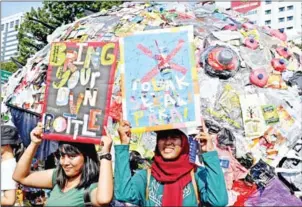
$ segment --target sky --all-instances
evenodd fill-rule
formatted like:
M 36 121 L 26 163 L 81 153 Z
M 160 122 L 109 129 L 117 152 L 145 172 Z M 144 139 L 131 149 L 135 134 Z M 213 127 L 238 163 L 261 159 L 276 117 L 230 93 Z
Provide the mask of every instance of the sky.
M 17 2 L 18 1 L 11 2 L 7 2 L 9 1 L 3 2 L 2 0 L 1 5 L 1 18 L 17 13 L 22 12 L 30 11 L 31 7 L 38 8 L 36 7 L 42 6 L 42 1 L 38 1 L 32 2 L 21 1 Z M 217 4 L 222 7 L 230 7 L 230 2 L 218 2 L 215 4 Z
M 14 1 L 16 2 L 7 2 L 9 1 L 3 2 L 2 0 L 1 5 L 1 18 L 11 15 L 21 12 L 26 12 L 31 10 L 31 6 L 32 7 L 36 8 L 42 6 L 42 1 L 38 2 L 39 1 L 32 2 L 18 1 L 20 2 Z
M 223 8 L 230 8 L 230 4 L 232 3 L 229 2 L 216 2 L 216 5 Z

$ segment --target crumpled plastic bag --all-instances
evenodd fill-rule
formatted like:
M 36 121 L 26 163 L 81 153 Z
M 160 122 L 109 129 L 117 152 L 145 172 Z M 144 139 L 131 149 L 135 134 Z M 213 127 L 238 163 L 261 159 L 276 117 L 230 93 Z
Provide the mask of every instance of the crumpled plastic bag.
M 251 184 L 242 180 L 235 180 L 233 184 L 232 190 L 239 193 L 238 197 L 237 195 L 237 201 L 232 205 L 235 206 L 244 206 L 245 201 L 250 197 L 250 195 L 254 194 L 257 190 L 257 186 L 255 184 Z
M 262 193 L 259 191 L 254 194 L 250 196 L 244 204 L 244 206 L 302 206 L 302 201 L 290 193 L 288 189 L 283 185 L 279 179 L 275 177 L 265 188 Z
M 279 171 L 277 174 L 280 179 L 283 183 L 287 185 L 288 188 L 292 191 L 302 191 L 302 136 L 293 146 L 292 148 L 280 162 L 278 166 L 278 167 L 282 169 L 283 170 L 277 169 L 275 169 Z
M 253 163 L 253 157 L 251 153 L 247 153 L 243 156 L 238 158 L 236 158 L 242 166 L 243 166 L 247 169 L 250 169 L 252 167 Z
M 232 151 L 234 156 L 236 153 L 236 139 L 234 135 L 231 130 L 226 128 L 222 128 L 218 134 L 217 136 L 218 142 L 218 146 L 219 144 L 220 148 L 227 148 L 230 147 Z
M 299 90 L 299 95 L 302 95 L 302 71 L 298 71 L 294 73 L 292 77 L 290 77 L 287 83 L 290 87 L 291 86 L 297 85 Z

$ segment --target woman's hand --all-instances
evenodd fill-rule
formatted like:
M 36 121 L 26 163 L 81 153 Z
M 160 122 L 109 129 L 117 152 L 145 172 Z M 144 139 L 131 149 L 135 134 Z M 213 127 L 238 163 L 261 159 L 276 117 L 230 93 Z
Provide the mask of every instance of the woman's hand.
M 38 122 L 37 126 L 32 130 L 30 134 L 31 140 L 32 143 L 40 145 L 42 142 L 43 141 L 42 136 L 43 130 L 43 126 L 41 122 Z
M 194 138 L 197 139 L 200 144 L 200 150 L 202 153 L 212 151 L 215 149 L 214 146 L 211 135 L 208 132 L 208 130 L 205 124 L 204 120 L 202 120 L 202 129 L 199 134 Z
M 128 145 L 130 143 L 131 133 L 131 126 L 129 122 L 124 120 L 121 120 L 119 124 L 118 132 L 121 142 L 121 144 Z
M 110 153 L 112 145 L 113 140 L 112 137 L 109 132 L 106 126 L 104 126 L 105 132 L 106 132 L 106 136 L 102 136 L 101 144 L 102 146 L 102 153 Z

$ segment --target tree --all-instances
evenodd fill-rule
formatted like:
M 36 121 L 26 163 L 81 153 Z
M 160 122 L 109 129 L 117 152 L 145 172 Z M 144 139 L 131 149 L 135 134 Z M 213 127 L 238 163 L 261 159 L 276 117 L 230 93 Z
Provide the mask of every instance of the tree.
M 11 61 L 7 61 L 9 62 L 1 62 L 0 64 L 1 70 L 5 70 L 11 72 L 15 72 L 18 68 L 16 64 Z
M 20 53 L 18 59 L 21 63 L 25 64 L 27 59 L 41 49 L 47 44 L 47 36 L 53 32 L 58 27 L 75 21 L 76 19 L 84 17 L 86 15 L 87 11 L 92 12 L 97 12 L 103 9 L 108 9 L 115 5 L 118 5 L 122 3 L 121 1 L 107 1 L 103 2 L 99 1 L 94 2 L 92 1 L 78 1 L 74 2 L 66 1 L 44 1 L 42 8 L 39 8 L 36 10 L 32 8 L 31 11 L 26 13 L 23 21 L 18 29 L 18 33 L 17 37 L 19 41 L 18 49 Z
M 17 37 L 19 41 L 18 47 L 19 53 L 19 59 L 22 63 L 26 63 L 26 61 L 30 56 L 34 54 L 42 48 L 47 44 L 47 35 L 51 34 L 59 24 L 55 24 L 51 17 L 51 13 L 49 12 L 43 7 L 36 10 L 32 8 L 31 11 L 26 13 L 24 17 L 24 20 L 18 29 L 18 33 Z M 41 24 L 40 22 L 46 22 L 45 24 Z M 48 28 L 47 25 L 51 25 Z

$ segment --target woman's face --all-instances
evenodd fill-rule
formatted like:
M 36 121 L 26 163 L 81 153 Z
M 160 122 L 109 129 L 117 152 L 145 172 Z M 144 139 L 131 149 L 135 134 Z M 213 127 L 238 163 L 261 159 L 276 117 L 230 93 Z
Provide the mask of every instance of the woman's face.
M 166 137 L 158 137 L 157 147 L 160 154 L 165 160 L 172 160 L 178 158 L 181 153 L 182 149 L 181 142 L 181 135 L 169 135 Z
M 82 173 L 82 169 L 84 165 L 84 158 L 83 154 L 72 155 L 68 155 L 63 152 L 61 153 L 60 154 L 60 164 L 62 167 L 65 173 L 68 177 L 73 177 L 77 176 Z

